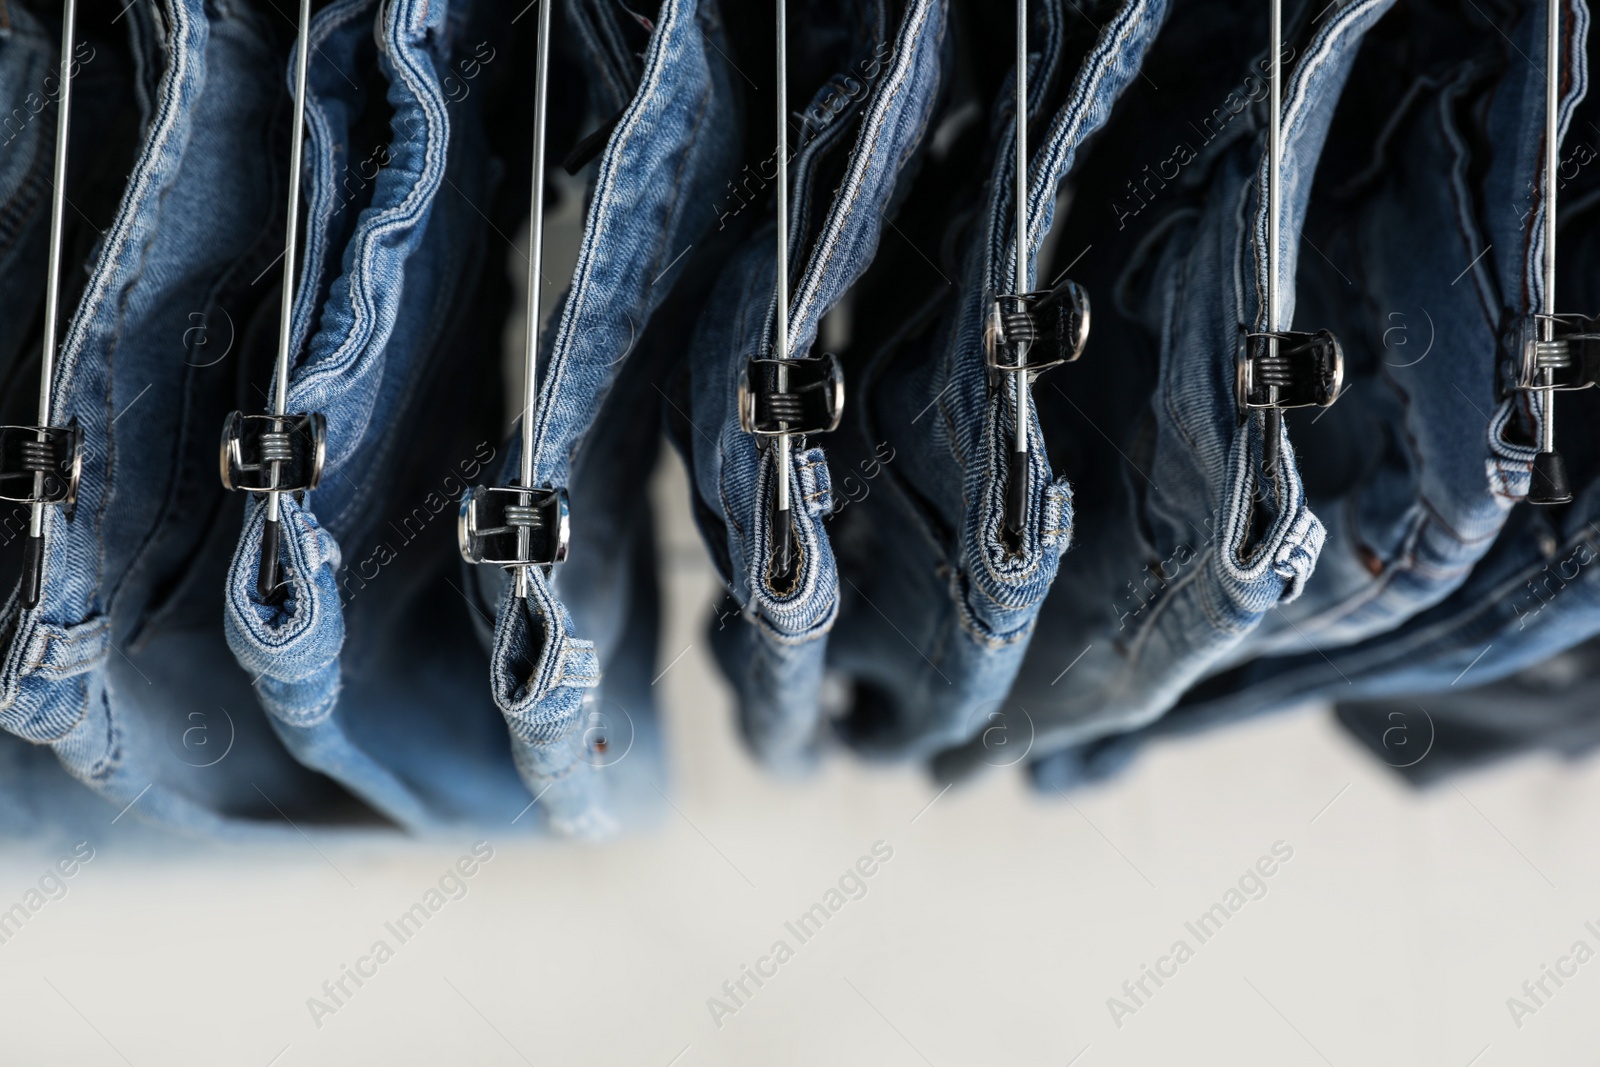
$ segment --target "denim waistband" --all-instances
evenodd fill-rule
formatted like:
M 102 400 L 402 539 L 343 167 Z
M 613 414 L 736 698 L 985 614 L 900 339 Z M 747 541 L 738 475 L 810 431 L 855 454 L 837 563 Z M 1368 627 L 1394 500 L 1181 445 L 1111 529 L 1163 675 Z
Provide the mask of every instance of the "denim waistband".
M 55 417 L 77 423 L 84 436 L 82 480 L 73 514 L 46 509 L 45 588 L 37 609 L 18 613 L 13 599 L 14 636 L 0 678 L 0 723 L 27 740 L 52 746 L 68 770 L 118 806 L 187 831 L 250 833 L 253 825 L 233 816 L 260 804 L 248 779 L 279 793 L 304 779 L 274 741 L 242 746 L 227 774 L 194 775 L 159 749 L 167 721 L 199 705 L 211 711 L 205 669 L 157 684 L 129 655 L 167 591 L 183 574 L 206 529 L 201 519 L 215 506 L 213 437 L 232 370 L 172 356 L 194 321 L 246 320 L 252 279 L 270 259 L 275 176 L 259 164 L 263 131 L 271 128 L 277 54 L 261 15 L 229 4 L 185 1 L 127 12 L 143 101 L 149 104 L 139 156 L 63 343 L 53 387 Z
M 791 510 L 799 560 L 790 584 L 771 581 L 771 509 L 776 453 L 740 428 L 734 387 L 747 359 L 773 351 L 775 325 L 775 226 L 761 226 L 729 264 L 693 343 L 691 416 L 697 426 L 714 427 L 716 442 L 697 436 L 692 443 L 696 491 L 721 528 L 702 531 L 719 544 L 712 551 L 731 565 L 724 579 L 741 606 L 743 623 L 713 631 L 714 652 L 737 689 L 741 730 L 759 757 L 774 766 L 803 766 L 811 760 L 820 722 L 824 656 L 840 601 L 837 566 L 824 521 L 834 504 L 824 450 L 801 441 L 793 451 L 791 484 L 800 504 Z M 907 4 L 892 37 L 860 42 L 850 69 L 823 86 L 812 99 L 808 140 L 797 149 L 790 232 L 801 232 L 818 191 L 812 173 L 825 153 L 853 132 L 842 176 L 789 296 L 789 357 L 805 358 L 816 340 L 821 319 L 868 268 L 907 161 L 922 143 L 943 75 L 941 57 L 946 15 L 944 0 L 916 0 Z M 836 107 L 841 92 L 849 102 Z
M 715 218 L 715 192 L 732 174 L 737 107 L 718 41 L 723 37 L 720 14 L 713 0 L 665 0 L 657 14 L 638 87 L 611 135 L 599 162 L 575 272 L 545 352 L 534 429 L 534 485 L 564 488 L 600 405 L 619 373 L 627 373 L 629 348 L 671 286 L 657 284 Z M 616 829 L 600 768 L 585 760 L 583 725 L 585 691 L 599 685 L 600 665 L 593 640 L 580 634 L 550 579 L 535 568 L 531 599 L 509 597 L 498 575 L 479 575 L 500 585 L 500 602 L 491 653 L 491 693 L 509 725 L 517 768 L 553 830 L 576 836 L 602 836 Z M 502 471 L 508 481 L 517 477 L 521 449 L 511 444 Z M 586 516 L 573 512 L 573 529 L 581 547 Z
M 964 261 L 960 297 L 938 328 L 930 357 L 921 360 L 892 346 L 875 358 L 858 410 L 863 440 L 882 444 L 893 455 L 880 474 L 889 491 L 869 495 L 840 518 L 861 549 L 846 556 L 844 606 L 832 664 L 855 680 L 856 704 L 846 728 L 852 744 L 874 755 L 926 755 L 983 729 L 983 709 L 1009 686 L 1033 631 L 1033 622 L 1073 533 L 1073 500 L 1067 481 L 1054 475 L 1036 418 L 1030 429 L 1030 496 L 1023 538 L 1014 549 L 1002 535 L 1002 516 L 1015 406 L 1014 375 L 1002 389 L 989 387 L 982 334 L 990 300 L 1013 287 L 1009 268 L 1015 248 L 1013 90 L 1006 89 L 995 112 L 996 152 L 982 211 L 985 230 Z M 1074 72 L 1029 164 L 1027 231 L 1029 275 L 1037 276 L 1039 250 L 1054 221 L 1057 194 L 1083 143 L 1105 123 L 1115 101 L 1134 78 L 1166 14 L 1166 0 L 1130 0 L 1105 23 Z M 1062 7 L 1046 4 L 1035 20 L 1040 51 L 1030 62 L 1030 113 L 1042 112 L 1064 52 Z
M 1322 548 L 1326 531 L 1307 505 L 1290 438 L 1282 433 L 1277 477 L 1263 480 L 1261 422 L 1236 416 L 1234 361 L 1239 328 L 1284 330 L 1293 322 L 1295 268 L 1312 180 L 1336 105 L 1364 34 L 1391 5 L 1393 0 L 1354 0 L 1321 17 L 1289 74 L 1282 106 L 1282 235 L 1277 253 L 1283 297 L 1278 322 L 1265 321 L 1266 220 L 1263 122 L 1237 126 L 1237 135 L 1212 145 L 1210 187 L 1199 211 L 1180 209 L 1150 234 L 1148 329 L 1160 338 L 1159 374 L 1146 438 L 1135 449 L 1128 511 L 1108 514 L 1062 570 L 1010 699 L 1029 720 L 1038 753 L 1155 719 L 1251 632 L 1269 610 L 1300 595 Z M 1160 584 L 1127 612 L 1116 611 L 1118 592 L 1153 573 Z M 985 756 L 974 744 L 942 761 L 946 774 L 974 764 Z

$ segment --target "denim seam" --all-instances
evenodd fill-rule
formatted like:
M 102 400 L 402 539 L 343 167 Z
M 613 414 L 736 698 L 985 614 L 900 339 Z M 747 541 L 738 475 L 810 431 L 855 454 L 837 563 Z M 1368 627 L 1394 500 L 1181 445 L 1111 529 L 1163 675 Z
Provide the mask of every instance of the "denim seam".
M 710 110 L 713 92 L 709 89 L 701 95 L 698 109 L 678 155 L 673 189 L 683 188 L 683 177 L 693 156 L 692 148 Z M 592 419 L 580 432 L 572 434 L 565 446 L 569 480 L 571 470 L 577 465 L 579 449 L 588 438 L 593 425 Z M 598 413 L 615 382 L 615 370 L 591 400 L 591 410 Z M 666 215 L 669 220 L 679 213 L 681 203 L 674 199 L 666 209 Z M 653 266 L 667 256 L 666 246 L 658 244 Z M 561 327 L 566 328 L 564 312 Z M 567 362 L 563 359 L 562 368 L 564 373 Z
M 48 663 L 52 647 L 64 647 L 69 649 L 75 645 L 86 643 L 92 639 L 98 640 L 109 628 L 102 623 L 87 633 L 70 637 L 48 632 L 29 644 L 34 651 L 28 665 L 29 672 L 48 668 L 49 672 L 67 674 L 105 659 L 104 648 L 85 657 L 64 663 Z
M 1130 0 L 1118 13 L 1115 21 L 1120 23 L 1112 37 L 1103 32 L 1092 53 L 1084 60 L 1079 76 L 1074 79 L 1072 94 L 1061 110 L 1045 142 L 1046 152 L 1040 161 L 1038 178 L 1030 182 L 1029 200 L 1039 204 L 1036 210 L 1030 203 L 1026 234 L 1029 264 L 1036 264 L 1037 250 L 1047 235 L 1044 222 L 1046 209 L 1042 198 L 1049 197 L 1049 209 L 1053 215 L 1054 189 L 1062 178 L 1067 156 L 1080 145 L 1079 134 L 1095 102 L 1100 102 L 1100 89 L 1110 76 L 1117 59 L 1126 57 L 1127 43 L 1142 19 L 1161 18 L 1161 13 L 1150 16 L 1148 0 Z M 1064 116 L 1071 116 L 1065 123 L 1059 120 Z
M 681 9 L 676 5 L 668 4 L 666 14 L 657 24 L 652 43 L 652 61 L 644 73 L 644 84 L 637 88 L 607 146 L 602 154 L 601 169 L 595 180 L 596 197 L 590 206 L 576 271 L 562 311 L 536 408 L 533 451 L 536 463 L 549 447 L 550 421 L 554 405 L 546 400 L 561 395 L 571 359 L 568 338 L 578 311 L 586 306 L 595 256 L 591 221 L 607 219 L 612 213 L 611 202 L 618 194 L 616 173 L 628 144 L 637 135 L 649 104 L 657 100 L 668 56 L 665 44 L 674 34 Z M 685 140 L 680 156 L 686 158 L 690 152 L 690 141 Z M 702 100 L 702 110 L 711 96 L 709 89 Z
M 365 230 L 359 230 L 345 256 L 352 257 L 349 292 L 349 308 L 353 321 L 340 344 L 326 357 L 302 364 L 299 376 L 291 374 L 291 404 L 324 386 L 334 397 L 348 390 L 351 378 L 365 374 L 364 362 L 382 373 L 381 354 L 389 337 L 376 338 L 377 306 L 369 264 L 375 247 L 394 234 L 402 234 L 420 227 L 444 178 L 444 151 L 437 148 L 448 143 L 448 114 L 437 92 L 430 93 L 430 79 L 406 41 L 397 40 L 387 50 L 396 77 L 410 93 L 426 125 L 427 138 L 422 147 L 423 167 L 399 204 L 384 210 Z M 336 470 L 350 460 L 372 417 L 370 406 L 360 413 L 360 425 L 351 425 L 351 451 L 343 456 L 328 456 L 329 469 Z M 402 31 L 398 26 L 385 37 L 398 38 Z
M 810 303 L 815 301 L 821 282 L 839 249 L 839 237 L 858 206 L 866 173 L 878 154 L 892 108 L 910 79 L 922 42 L 918 37 L 928 18 L 932 7 L 924 0 L 919 0 L 918 16 L 915 22 L 902 27 L 898 39 L 913 47 L 896 49 L 896 62 L 890 77 L 879 86 L 868 107 L 866 121 L 871 129 L 863 128 L 852 156 L 850 169 L 842 186 L 835 194 L 834 206 L 842 209 L 838 215 L 830 211 L 823 230 L 824 245 L 820 259 L 814 255 L 802 281 L 813 276 L 817 279 L 814 285 L 803 289 L 795 306 L 798 321 L 806 322 Z M 918 143 L 913 139 L 902 154 L 901 159 Z
M 1320 74 L 1337 48 L 1343 53 L 1342 40 L 1375 8 L 1385 8 L 1395 0 L 1353 0 L 1349 5 L 1338 12 L 1319 30 L 1295 67 L 1283 106 L 1281 126 L 1286 151 L 1298 139 L 1297 124 L 1313 110 L 1312 91 L 1322 89 Z M 1271 330 L 1288 329 L 1291 323 L 1265 323 L 1265 295 L 1269 265 L 1267 257 L 1257 254 L 1255 265 L 1257 308 L 1256 324 Z M 1268 205 L 1265 197 L 1259 197 L 1251 228 L 1258 235 L 1265 234 Z M 1257 169 L 1258 184 L 1269 162 L 1264 157 Z M 1298 251 L 1289 243 L 1292 257 Z M 1291 278 L 1288 292 L 1294 292 Z M 1280 315 L 1286 311 L 1280 306 Z
M 191 28 L 182 4 L 173 4 L 167 49 L 174 57 L 161 78 L 161 110 L 141 146 L 141 158 L 120 201 L 110 232 L 114 235 L 111 244 L 102 251 L 61 346 L 57 373 L 51 386 L 53 411 L 71 410 L 70 388 L 84 354 L 89 324 L 99 318 L 96 309 L 110 299 L 114 282 L 120 282 L 117 325 L 108 348 L 114 352 L 129 282 L 121 279 L 124 257 L 134 223 L 142 213 L 139 209 L 159 179 L 169 187 L 173 178 L 167 171 L 171 164 L 167 147 L 182 113 L 176 102 L 189 84 L 187 77 L 191 64 L 188 50 L 177 43 Z M 39 609 L 22 613 L 12 640 L 26 643 L 38 629 Z M 95 529 L 101 529 L 115 487 L 109 480 L 95 511 Z M 112 359 L 108 353 L 105 396 L 107 427 L 112 413 Z M 101 537 L 96 544 L 97 577 L 104 572 L 106 544 Z M 55 509 L 47 510 L 48 532 L 59 539 Z M 109 471 L 115 456 L 109 436 L 104 468 Z M 138 254 L 141 259 L 150 242 L 149 236 Z

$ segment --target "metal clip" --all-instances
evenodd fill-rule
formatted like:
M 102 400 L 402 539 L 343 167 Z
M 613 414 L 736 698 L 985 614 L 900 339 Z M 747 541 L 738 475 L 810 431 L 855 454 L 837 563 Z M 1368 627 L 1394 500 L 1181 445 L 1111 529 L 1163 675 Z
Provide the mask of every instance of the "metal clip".
M 534 566 L 548 567 L 566 560 L 570 541 L 568 497 L 565 489 L 525 489 L 518 487 L 477 487 L 468 490 L 460 505 L 458 520 L 458 543 L 463 558 L 471 564 L 491 564 L 516 569 Z
M 1027 372 L 1030 385 L 1042 372 L 1079 359 L 1087 340 L 1090 326 L 1090 304 L 1087 292 L 1073 280 L 1065 279 L 1052 290 L 998 296 L 992 304 L 985 329 L 985 359 L 990 387 L 997 386 L 1005 373 Z
M 220 456 L 220 477 L 225 489 L 254 493 L 313 491 L 321 481 L 326 455 L 326 423 L 321 413 L 274 415 L 249 415 L 235 411 L 226 418 L 222 434 Z M 264 475 L 264 478 L 247 479 L 248 475 Z
M 1589 388 L 1600 383 L 1600 318 L 1576 315 L 1535 314 L 1524 318 L 1518 324 L 1513 344 L 1520 357 L 1514 389 L 1532 392 L 1573 391 Z
M 1341 345 L 1330 331 L 1304 332 L 1250 332 L 1241 325 L 1236 361 L 1236 398 L 1239 421 L 1243 424 L 1251 410 L 1278 410 L 1311 406 L 1328 407 L 1336 400 L 1342 387 L 1344 365 Z
M 795 434 L 801 435 L 832 432 L 842 421 L 844 401 L 844 378 L 838 359 L 832 354 L 825 354 L 819 358 L 791 359 L 749 359 L 738 380 L 737 405 L 740 425 L 744 432 L 761 437 Z
M 75 422 L 69 427 L 0 426 L 0 500 L 26 504 L 63 504 L 70 507 L 75 502 L 82 467 L 82 432 Z

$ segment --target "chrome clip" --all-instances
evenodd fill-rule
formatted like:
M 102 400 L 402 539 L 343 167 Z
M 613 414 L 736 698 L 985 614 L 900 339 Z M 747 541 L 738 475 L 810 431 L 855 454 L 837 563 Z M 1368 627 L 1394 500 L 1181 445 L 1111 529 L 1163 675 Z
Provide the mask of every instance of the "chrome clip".
M 837 429 L 843 417 L 844 393 L 843 373 L 836 355 L 825 354 L 819 358 L 791 359 L 784 360 L 751 358 L 741 373 L 738 384 L 737 405 L 740 425 L 744 432 L 761 437 L 825 433 Z
M 461 501 L 458 518 L 458 542 L 462 556 L 468 563 L 497 565 L 510 568 L 549 567 L 566 559 L 570 541 L 568 496 L 565 489 L 544 489 L 528 490 L 517 487 L 477 487 L 470 489 Z

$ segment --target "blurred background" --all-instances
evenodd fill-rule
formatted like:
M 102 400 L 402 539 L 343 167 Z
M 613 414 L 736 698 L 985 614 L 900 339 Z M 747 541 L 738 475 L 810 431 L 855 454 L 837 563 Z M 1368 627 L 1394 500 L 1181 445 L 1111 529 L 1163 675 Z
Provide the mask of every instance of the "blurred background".
M 682 470 L 669 455 L 656 479 L 669 619 L 659 656 L 670 771 L 660 825 L 604 846 L 529 841 L 517 830 L 418 843 L 387 833 L 332 833 L 304 826 L 267 848 L 177 842 L 108 811 L 75 836 L 0 845 L 0 910 L 40 892 L 48 901 L 0 944 L 0 1062 L 8 1065 L 623 1064 L 658 1067 L 724 1064 L 1015 1064 L 1093 1067 L 1158 1063 L 1479 1067 L 1592 1058 L 1600 969 L 1575 943 L 1600 951 L 1600 763 L 1532 755 L 1416 791 L 1316 707 L 1154 747 L 1112 783 L 1050 798 L 1029 793 L 1015 767 L 941 793 L 922 772 L 835 759 L 809 781 L 773 780 L 739 751 L 726 694 L 702 639 L 716 583 L 690 522 Z M 829 915 L 795 926 L 817 904 Z M 402 919 L 421 902 L 428 919 Z

